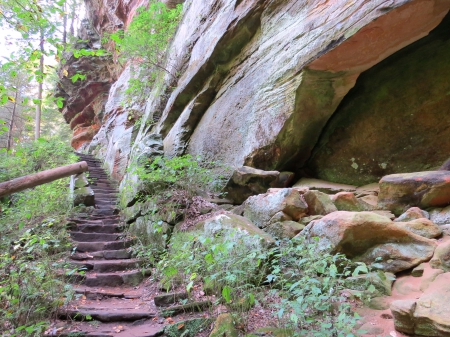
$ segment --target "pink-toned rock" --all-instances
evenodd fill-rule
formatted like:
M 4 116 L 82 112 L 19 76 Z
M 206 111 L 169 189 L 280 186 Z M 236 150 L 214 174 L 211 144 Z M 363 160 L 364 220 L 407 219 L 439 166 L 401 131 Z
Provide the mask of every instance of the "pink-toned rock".
M 333 203 L 329 195 L 319 191 L 315 190 L 309 190 L 303 194 L 304 199 L 308 206 L 308 215 L 325 215 L 337 211 L 336 207 Z
M 330 197 L 332 198 L 331 199 L 334 204 L 338 210 L 343 211 L 363 211 L 362 207 L 361 206 L 358 202 L 358 200 L 352 192 L 340 192 Z
M 401 214 L 398 218 L 393 221 L 396 222 L 407 222 L 412 220 L 424 218 L 426 219 L 430 219 L 430 216 L 428 212 L 421 209 L 417 207 L 413 207 L 409 209 L 405 212 L 406 213 Z
M 447 206 L 450 202 L 450 171 L 428 171 L 426 172 L 421 172 L 398 174 L 394 174 L 383 177 L 380 181 L 379 206 L 387 209 L 398 215 L 404 212 L 405 209 L 415 206 L 422 208 Z
M 425 218 L 421 218 L 413 220 L 406 222 L 395 222 L 396 226 L 403 228 L 411 232 L 424 237 L 429 238 L 434 238 L 439 237 L 442 233 L 442 229 L 431 221 Z
M 319 237 L 319 245 L 321 249 L 332 252 L 340 252 L 357 261 L 362 261 L 368 264 L 376 263 L 377 267 L 394 273 L 414 267 L 432 257 L 436 245 L 434 241 L 420 236 L 397 226 L 387 218 L 371 212 L 351 212 L 339 211 L 327 215 L 321 219 L 311 222 L 300 234 L 309 237 Z
M 441 269 L 445 271 L 450 271 L 450 241 L 446 241 L 446 242 L 441 243 L 436 249 L 433 257 L 430 262 L 430 266 L 435 269 Z
M 261 228 L 265 227 L 269 224 L 272 217 L 279 212 L 283 212 L 295 220 L 299 220 L 303 216 L 307 214 L 308 206 L 301 195 L 294 189 L 287 188 L 273 191 L 267 193 L 249 197 L 245 203 L 244 216 Z
M 391 308 L 394 318 L 395 328 L 399 331 L 420 336 L 432 336 L 441 337 L 450 336 L 450 307 L 448 304 L 450 301 L 450 273 L 444 273 L 436 277 L 436 278 L 418 299 L 406 300 L 400 300 L 392 302 Z

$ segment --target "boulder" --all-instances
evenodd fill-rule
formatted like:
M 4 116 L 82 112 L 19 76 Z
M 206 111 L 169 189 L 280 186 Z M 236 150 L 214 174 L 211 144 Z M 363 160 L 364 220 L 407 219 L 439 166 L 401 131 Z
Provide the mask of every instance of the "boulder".
M 252 222 L 245 218 L 234 214 L 219 214 L 200 222 L 191 228 L 190 230 L 201 230 L 207 235 L 213 237 L 218 234 L 227 235 L 235 235 L 231 238 L 234 240 L 242 238 L 245 244 L 253 247 L 258 246 L 266 248 L 272 246 L 275 242 L 273 237 L 256 226 Z
M 378 209 L 378 196 L 376 195 L 365 195 L 363 196 L 357 197 L 357 198 L 361 204 L 362 204 L 366 211 L 367 210 L 374 210 Z
M 429 216 L 430 220 L 434 222 L 435 224 L 440 225 L 445 225 L 450 224 L 450 206 L 446 206 L 448 207 L 441 208 L 437 208 L 430 211 Z
M 311 222 L 300 234 L 310 238 L 315 237 L 319 238 L 318 244 L 320 249 L 333 253 L 343 253 L 349 258 L 371 264 L 382 270 L 394 273 L 411 268 L 431 258 L 436 246 L 434 241 L 417 235 L 397 226 L 387 218 L 371 212 L 354 212 L 339 211 L 326 215 L 322 219 Z
M 376 208 L 372 206 L 364 200 L 358 199 L 353 192 L 340 192 L 330 197 L 332 201 L 338 210 L 343 211 L 368 211 Z M 374 195 L 369 197 L 375 197 Z M 362 197 L 367 198 L 368 196 Z
M 430 219 L 430 215 L 428 212 L 421 209 L 417 207 L 411 207 L 397 218 L 393 221 L 396 222 L 407 222 L 412 220 L 424 218 L 426 219 Z M 435 221 L 432 222 L 436 223 Z
M 396 330 L 410 334 L 414 334 L 414 324 L 413 315 L 416 305 L 416 300 L 398 300 L 392 302 L 390 308 L 394 318 L 394 325 Z
M 78 188 L 73 191 L 73 205 L 76 206 L 81 205 L 90 206 L 94 206 L 95 204 L 95 200 L 94 191 L 89 187 L 81 187 L 83 188 Z
M 298 191 L 290 188 L 286 188 L 284 189 L 279 189 L 271 190 L 267 193 L 249 197 L 245 203 L 244 216 L 260 228 L 264 228 L 269 224 L 272 217 L 279 212 L 283 212 L 289 216 L 294 220 L 298 220 L 303 216 L 307 214 L 308 206 Z
M 309 216 L 301 218 L 299 222 L 301 224 L 305 226 L 306 226 L 311 222 L 315 220 L 317 220 L 323 218 L 323 216 L 321 215 L 312 215 L 314 216 Z
M 286 239 L 284 238 L 290 239 L 292 238 L 301 232 L 305 227 L 305 225 L 292 221 L 284 221 L 280 222 L 277 222 L 270 225 L 265 228 L 265 231 L 270 234 L 274 237 L 281 239 Z
M 395 328 L 399 331 L 420 336 L 450 336 L 450 307 L 448 304 L 450 301 L 450 273 L 444 273 L 436 277 L 436 278 L 418 299 L 414 300 L 403 300 L 393 301 L 391 305 L 391 310 L 394 317 Z
M 441 269 L 448 272 L 450 271 L 450 241 L 446 241 L 446 242 L 440 244 L 436 249 L 433 257 L 430 262 L 430 266 L 435 269 Z
M 234 171 L 232 175 L 224 189 L 227 194 L 227 197 L 232 200 L 237 204 L 242 204 L 249 196 L 266 193 L 269 188 L 274 187 L 287 187 L 287 183 L 290 181 L 289 176 L 284 173 L 281 177 L 283 181 L 280 181 L 280 172 L 276 171 L 267 171 L 261 170 L 251 167 L 244 166 Z
M 373 195 L 377 196 L 379 192 L 379 184 L 377 183 L 372 183 L 365 185 L 358 187 L 357 187 L 355 192 L 357 196 L 372 195 Z
M 172 232 L 172 227 L 167 223 L 161 220 L 157 221 L 153 219 L 151 215 L 146 215 L 137 218 L 135 223 L 131 224 L 129 230 L 131 234 L 139 238 L 144 246 L 150 246 L 154 249 L 159 251 L 163 251 L 166 246 L 166 242 L 168 235 Z
M 450 171 L 428 171 L 426 172 L 420 172 L 388 175 L 383 177 L 380 181 L 379 206 L 384 209 L 388 209 L 398 216 L 406 209 L 415 206 L 422 208 L 447 206 L 450 202 Z
M 395 222 L 396 225 L 418 235 L 431 239 L 442 235 L 442 230 L 435 224 L 430 220 L 423 218 L 418 219 L 405 222 Z
M 291 221 L 292 219 L 292 217 L 291 217 L 285 213 L 281 211 L 279 212 L 278 212 L 270 219 L 269 224 L 278 223 L 276 222 Z
M 311 215 L 325 215 L 334 212 L 338 210 L 331 200 L 330 196 L 322 192 L 315 190 L 308 190 L 303 196 L 308 206 L 308 213 Z
M 307 188 L 313 190 L 317 190 L 324 193 L 330 194 L 334 194 L 340 192 L 353 192 L 356 190 L 356 186 L 336 183 L 318 179 L 308 178 L 302 178 L 295 183 L 293 187 L 298 188 Z

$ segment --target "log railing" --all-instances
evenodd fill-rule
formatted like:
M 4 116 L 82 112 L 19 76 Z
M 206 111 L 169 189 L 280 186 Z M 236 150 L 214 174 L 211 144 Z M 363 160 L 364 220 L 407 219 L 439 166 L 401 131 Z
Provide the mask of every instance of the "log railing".
M 84 161 L 52 169 L 43 171 L 33 174 L 21 177 L 8 181 L 0 183 L 0 197 L 1 197 L 46 183 L 52 182 L 52 181 L 87 171 L 88 169 L 88 164 Z

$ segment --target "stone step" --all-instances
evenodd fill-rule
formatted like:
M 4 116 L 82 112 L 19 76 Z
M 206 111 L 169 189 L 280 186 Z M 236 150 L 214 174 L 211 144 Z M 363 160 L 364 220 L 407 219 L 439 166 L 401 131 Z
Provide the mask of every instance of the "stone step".
M 114 208 L 111 208 L 107 209 L 97 209 L 91 214 L 94 215 L 112 215 L 117 214 L 117 210 Z
M 61 331 L 52 336 L 65 337 L 153 337 L 164 336 L 164 330 L 165 326 L 156 324 L 151 318 L 146 320 L 138 320 L 139 324 L 134 324 L 134 322 L 119 322 L 113 322 L 109 323 L 103 322 L 101 327 L 97 327 L 91 322 L 77 322 L 73 325 L 77 326 L 74 331 Z M 120 332 L 117 332 L 117 326 L 121 326 L 124 329 Z
M 129 259 L 132 257 L 133 253 L 130 251 L 126 249 L 120 249 L 116 250 L 110 250 L 91 252 L 86 252 L 82 253 L 80 252 L 76 252 L 69 257 L 73 260 L 87 260 L 89 259 L 98 260 L 107 259 L 105 260 L 124 259 Z
M 91 271 L 99 273 L 108 273 L 112 272 L 128 270 L 137 269 L 142 265 L 142 261 L 138 259 L 118 259 L 114 260 L 108 260 L 72 261 L 70 265 L 85 270 Z
M 95 233 L 75 232 L 69 232 L 70 236 L 73 241 L 84 242 L 97 242 L 101 241 L 105 242 L 116 241 L 120 239 L 123 235 L 124 234 L 118 233 L 112 233 L 114 234 L 106 233 Z
M 73 289 L 75 294 L 79 294 L 84 295 L 87 299 L 96 300 L 100 300 L 104 298 L 108 298 L 115 297 L 113 298 L 135 299 L 140 299 L 143 295 L 143 288 L 138 289 L 121 287 L 120 288 L 114 287 L 104 287 L 100 288 L 81 286 L 77 286 Z
M 140 284 L 144 279 L 147 274 L 143 273 L 142 270 L 134 270 L 130 271 L 119 272 L 99 273 L 92 272 L 80 273 L 74 273 L 70 276 L 66 277 L 70 283 L 75 284 L 79 284 L 84 285 L 90 287 L 116 287 L 124 285 L 127 286 L 136 286 Z
M 124 228 L 124 226 L 120 225 L 113 225 L 93 224 L 74 224 L 76 225 L 70 227 L 69 229 L 76 232 L 89 233 L 103 233 L 112 234 L 119 233 L 123 232 Z
M 119 194 L 117 193 L 113 193 L 107 192 L 109 193 L 105 193 L 99 192 L 101 193 L 95 193 L 95 198 L 99 197 L 100 198 L 109 198 L 113 197 L 118 198 L 119 196 Z
M 127 240 L 123 240 L 107 242 L 79 242 L 75 243 L 76 252 L 93 252 L 109 250 L 116 250 L 125 249 L 131 247 L 135 243 L 135 239 L 129 239 Z
M 132 308 L 128 309 L 102 308 L 98 309 L 94 308 L 80 308 L 76 309 L 71 309 L 61 310 L 58 314 L 59 319 L 71 319 L 75 320 L 84 321 L 87 317 L 91 317 L 90 320 L 94 320 L 102 322 L 112 322 L 135 321 L 142 319 L 147 319 L 151 318 L 156 317 L 155 313 L 150 312 L 148 309 L 144 309 L 138 310 Z

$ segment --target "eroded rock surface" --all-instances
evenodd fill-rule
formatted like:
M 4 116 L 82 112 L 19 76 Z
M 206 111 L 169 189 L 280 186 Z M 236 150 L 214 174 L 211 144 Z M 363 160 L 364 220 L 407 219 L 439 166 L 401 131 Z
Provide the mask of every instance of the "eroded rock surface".
M 450 299 L 450 273 L 444 273 L 436 277 L 436 278 L 425 291 L 418 300 L 404 300 L 394 301 L 391 305 L 391 310 L 394 316 L 395 324 L 396 329 L 405 333 L 414 334 L 421 336 L 450 336 L 450 306 L 448 306 Z
M 300 234 L 309 237 L 319 237 L 319 246 L 326 251 L 344 253 L 350 258 L 370 264 L 374 263 L 383 270 L 395 273 L 404 270 L 414 267 L 422 262 L 427 261 L 432 257 L 436 244 L 433 240 L 427 239 L 397 226 L 387 218 L 371 212 L 352 212 L 338 211 L 327 215 L 321 219 L 310 223 Z
M 446 206 L 450 203 L 450 171 L 428 171 L 426 172 L 419 172 L 389 175 L 384 177 L 380 180 L 380 192 L 378 196 L 378 202 L 380 207 L 385 208 L 393 212 L 394 214 L 399 215 L 408 208 L 414 206 L 422 208 Z

